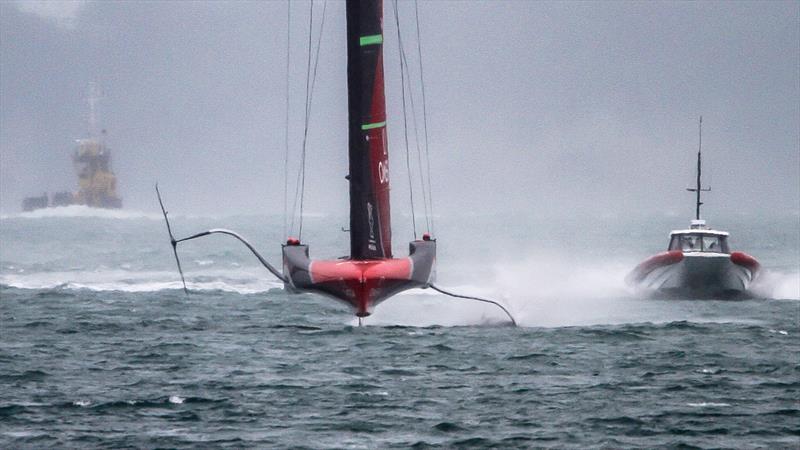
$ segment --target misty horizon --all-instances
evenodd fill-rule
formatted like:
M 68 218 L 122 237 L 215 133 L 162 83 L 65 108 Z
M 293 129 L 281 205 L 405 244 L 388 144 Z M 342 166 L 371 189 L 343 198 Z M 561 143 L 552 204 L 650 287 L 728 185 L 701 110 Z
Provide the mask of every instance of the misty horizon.
M 526 212 L 540 216 L 666 214 L 692 218 L 695 198 L 684 189 L 694 186 L 699 116 L 703 116 L 704 184 L 713 187 L 704 197 L 704 215 L 709 217 L 800 211 L 800 7 L 797 2 L 658 3 L 421 2 L 419 8 L 430 141 L 433 199 L 437 214 Z M 100 113 L 125 209 L 157 212 L 153 184 L 159 182 L 172 210 L 182 214 L 283 214 L 287 12 L 284 2 L 125 3 L 67 2 L 48 8 L 20 2 L 0 3 L 0 213 L 16 213 L 23 197 L 77 188 L 71 158 L 75 140 L 87 135 L 86 86 L 97 81 L 104 90 Z M 328 3 L 309 131 L 306 212 L 345 215 L 347 211 L 347 114 L 344 3 Z M 394 10 L 387 2 L 384 21 L 386 86 L 393 217 L 409 215 Z M 292 6 L 290 153 L 294 159 L 301 148 L 308 16 L 307 1 Z M 405 48 L 416 46 L 412 3 L 398 4 Z

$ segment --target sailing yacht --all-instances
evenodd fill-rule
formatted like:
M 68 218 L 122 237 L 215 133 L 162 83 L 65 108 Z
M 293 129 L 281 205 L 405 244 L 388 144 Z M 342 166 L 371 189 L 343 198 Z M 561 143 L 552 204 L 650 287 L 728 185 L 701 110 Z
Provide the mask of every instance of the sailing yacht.
M 515 326 L 517 322 L 505 307 L 493 300 L 452 293 L 432 284 L 436 254 L 436 241 L 428 231 L 409 243 L 409 256 L 396 258 L 392 251 L 389 174 L 383 59 L 383 0 L 346 0 L 348 123 L 348 170 L 350 218 L 350 255 L 339 259 L 310 259 L 309 246 L 296 237 L 288 237 L 282 247 L 282 271 L 268 263 L 249 242 L 233 230 L 213 229 L 180 239 L 174 237 L 160 193 L 156 185 L 157 194 L 184 289 L 188 293 L 177 249 L 178 243 L 214 234 L 230 235 L 242 242 L 271 274 L 283 282 L 287 292 L 311 292 L 323 295 L 348 305 L 360 321 L 370 315 L 378 304 L 403 291 L 416 288 L 430 288 L 447 296 L 493 304 L 501 309 Z

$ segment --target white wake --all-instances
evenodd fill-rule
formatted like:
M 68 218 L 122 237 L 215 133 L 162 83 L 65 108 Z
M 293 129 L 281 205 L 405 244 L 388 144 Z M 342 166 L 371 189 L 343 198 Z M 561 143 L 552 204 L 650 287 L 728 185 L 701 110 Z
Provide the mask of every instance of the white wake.
M 156 292 L 166 290 L 178 290 L 184 288 L 176 271 L 128 271 L 120 269 L 109 269 L 90 271 L 69 271 L 26 273 L 0 273 L 0 284 L 15 288 L 43 290 L 54 289 L 77 290 L 87 290 L 101 292 Z M 276 288 L 282 288 L 283 284 L 259 268 L 239 268 L 208 270 L 187 274 L 186 280 L 188 288 L 193 291 L 222 291 L 243 294 L 263 293 Z
M 155 213 L 149 213 L 141 211 L 122 209 L 109 209 L 95 208 L 84 205 L 69 205 L 56 207 L 39 209 L 32 211 L 0 216 L 0 219 L 24 218 L 28 219 L 43 218 L 79 218 L 84 217 L 93 218 L 116 219 L 162 219 L 162 215 Z

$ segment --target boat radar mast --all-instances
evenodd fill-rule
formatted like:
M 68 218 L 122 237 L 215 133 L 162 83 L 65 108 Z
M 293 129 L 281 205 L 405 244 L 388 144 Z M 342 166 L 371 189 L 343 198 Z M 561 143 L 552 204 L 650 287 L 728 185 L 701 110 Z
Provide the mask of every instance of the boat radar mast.
M 700 116 L 699 123 L 699 144 L 697 156 L 697 167 L 696 188 L 687 188 L 687 191 L 696 192 L 696 220 L 699 221 L 700 219 L 700 207 L 703 203 L 701 201 L 701 192 L 707 192 L 711 191 L 710 185 L 708 188 L 701 188 L 701 160 L 702 138 L 702 116 Z
M 89 85 L 87 100 L 89 107 L 88 130 L 88 136 L 91 138 L 96 138 L 98 134 L 97 119 L 97 103 L 103 98 L 101 90 L 99 86 L 96 82 L 90 82 Z

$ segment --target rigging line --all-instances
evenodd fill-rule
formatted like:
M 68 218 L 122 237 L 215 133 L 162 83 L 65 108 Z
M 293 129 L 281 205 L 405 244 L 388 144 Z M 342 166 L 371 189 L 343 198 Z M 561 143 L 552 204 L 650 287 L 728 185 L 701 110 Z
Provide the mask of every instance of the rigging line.
M 412 75 L 411 77 L 410 68 L 402 41 L 399 43 L 402 61 L 405 61 L 406 74 L 408 75 L 409 96 L 411 108 L 411 115 L 413 120 L 415 141 L 420 182 L 422 191 L 426 222 L 427 232 L 431 231 L 430 217 L 427 200 L 428 197 L 422 163 L 422 156 L 420 148 L 419 135 L 419 128 L 417 124 L 417 120 L 416 109 L 414 101 L 414 95 L 411 83 Z
M 311 66 L 313 33 L 314 0 L 310 0 L 309 24 L 308 31 L 308 42 L 307 47 L 308 51 L 307 60 L 306 85 L 304 107 L 304 135 L 307 128 L 310 91 Z M 301 154 L 301 162 L 299 167 L 295 184 L 295 193 L 292 211 L 293 215 L 293 221 L 297 214 L 298 199 L 301 195 L 301 180 L 305 174 L 305 158 L 306 146 L 304 140 L 302 145 Z M 302 214 L 299 215 L 300 228 L 302 228 Z
M 414 94 L 411 81 L 412 77 L 410 67 L 406 53 L 401 39 L 399 39 L 399 44 L 401 59 L 405 64 L 405 72 L 408 77 L 409 96 L 411 107 L 411 115 L 413 120 L 415 141 L 420 183 L 422 191 L 426 225 L 427 229 L 426 232 L 432 232 L 431 229 L 430 215 L 428 205 L 428 196 L 422 162 L 422 156 L 420 148 L 419 135 L 419 128 L 417 124 L 417 117 L 414 99 Z M 398 19 L 398 29 L 399 27 L 399 17 Z
M 310 0 L 309 22 L 308 35 L 308 52 L 306 78 L 306 94 L 304 119 L 306 122 L 303 126 L 307 128 L 308 112 L 309 86 L 310 80 L 313 26 L 313 12 L 314 0 Z M 301 176 L 304 172 L 305 152 L 305 142 L 304 140 L 301 156 L 301 164 L 299 168 L 295 183 L 295 191 L 293 201 L 292 211 L 291 230 L 294 230 L 294 224 L 297 213 L 297 207 L 300 188 L 300 184 Z
M 288 219 L 288 183 L 289 175 L 288 171 L 289 153 L 289 129 L 290 107 L 290 96 L 289 92 L 290 86 L 290 61 L 291 27 L 291 0 L 287 0 L 287 50 L 286 79 L 285 124 L 285 152 L 284 165 L 283 218 L 283 238 L 287 237 L 288 233 L 287 225 Z
M 407 118 L 406 101 L 405 88 L 404 61 L 402 55 L 402 42 L 399 23 L 399 17 L 397 0 L 394 0 L 393 4 L 394 8 L 396 26 L 398 37 L 400 61 L 401 68 L 400 72 L 401 76 L 401 90 L 403 113 L 404 133 L 406 153 L 406 160 L 409 188 L 409 192 L 412 216 L 412 223 L 414 239 L 417 240 L 417 235 L 415 214 L 413 194 L 413 185 L 411 175 L 410 153 L 408 146 L 408 133 Z
M 418 53 L 420 73 L 420 81 L 422 97 L 425 154 L 427 169 L 428 190 L 431 218 L 430 216 L 431 226 L 431 232 L 435 237 L 434 216 L 434 212 L 432 196 L 432 184 L 429 151 L 429 143 L 427 117 L 425 87 L 423 73 L 423 62 L 421 46 L 421 37 L 419 21 L 418 6 L 418 1 L 414 0 Z
M 300 208 L 300 221 L 298 239 L 302 239 L 304 200 L 305 174 L 306 146 L 310 119 L 310 115 L 317 73 L 322 37 L 324 30 L 324 26 L 328 1 L 323 2 L 323 10 L 315 57 L 313 69 L 313 74 L 311 84 L 311 91 L 308 97 L 308 102 L 307 106 L 303 141 L 302 162 L 303 169 L 301 185 Z
M 320 30 L 318 37 L 313 70 L 313 74 L 311 82 L 311 90 L 308 102 L 308 110 L 307 114 L 310 119 L 311 105 L 312 107 L 313 94 L 315 89 L 316 77 L 320 53 L 322 36 L 324 31 L 324 27 L 327 7 L 328 0 L 325 0 L 323 4 L 323 9 L 321 21 Z
M 298 170 L 295 187 L 295 193 L 292 211 L 293 215 L 293 222 L 297 214 L 298 197 L 300 201 L 299 226 L 298 238 L 302 239 L 303 214 L 302 210 L 305 181 L 305 166 L 307 146 L 307 139 L 308 125 L 310 113 L 309 111 L 311 103 L 311 91 L 313 88 L 311 81 L 311 64 L 313 48 L 312 46 L 313 38 L 313 10 L 314 0 L 310 1 L 308 44 L 308 52 L 306 78 L 306 91 L 304 121 L 304 135 L 302 143 L 301 158 L 300 166 Z

